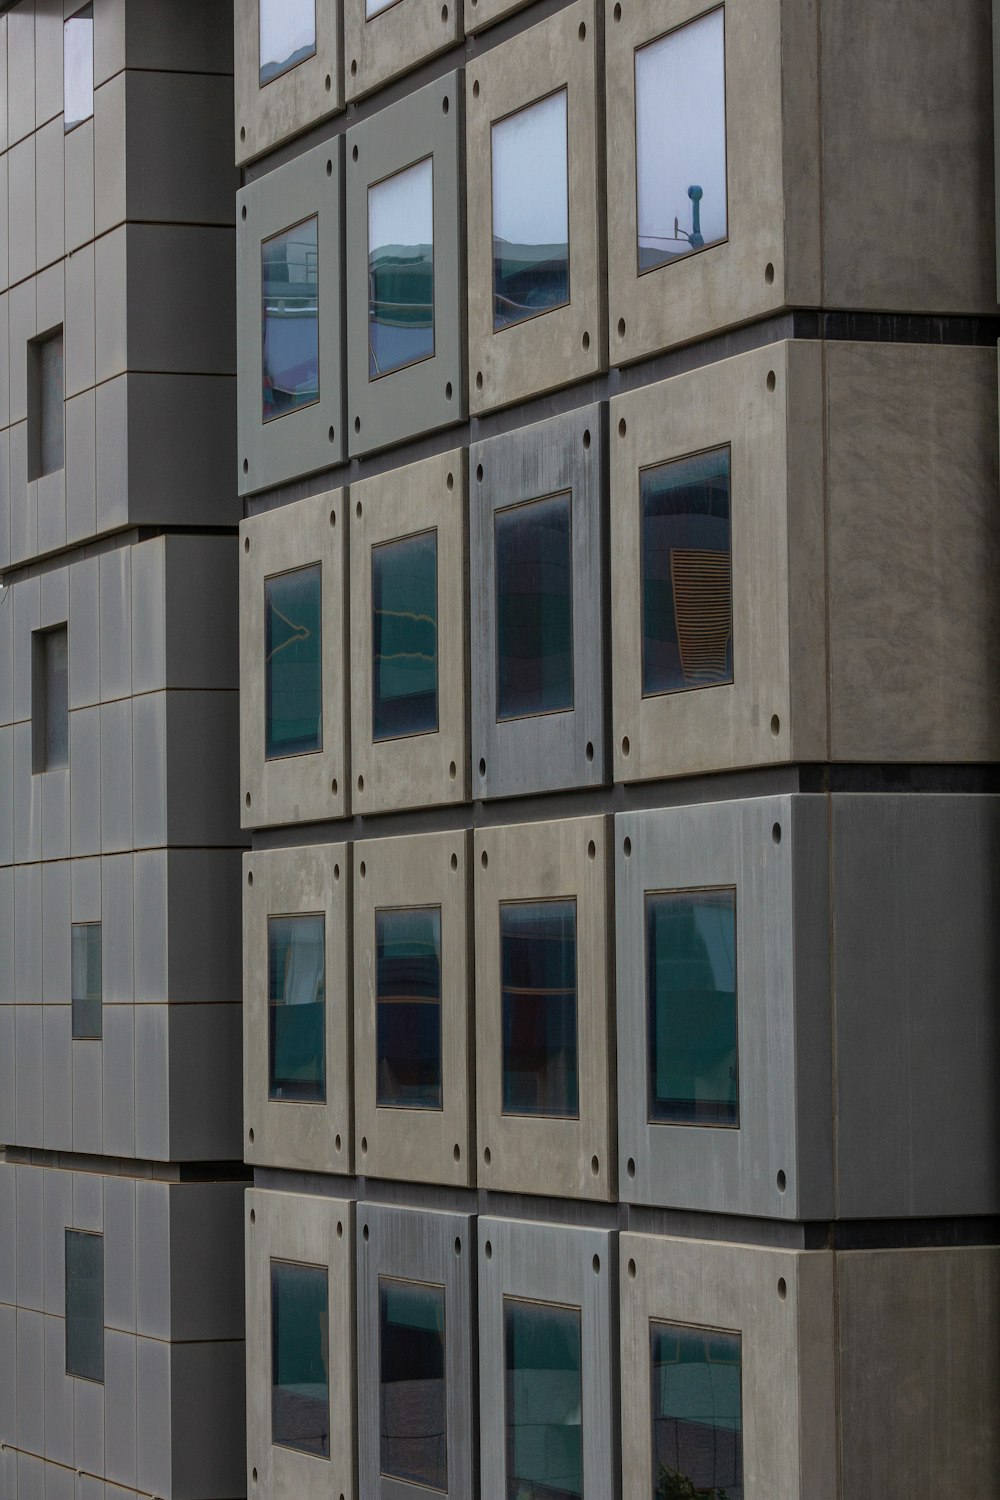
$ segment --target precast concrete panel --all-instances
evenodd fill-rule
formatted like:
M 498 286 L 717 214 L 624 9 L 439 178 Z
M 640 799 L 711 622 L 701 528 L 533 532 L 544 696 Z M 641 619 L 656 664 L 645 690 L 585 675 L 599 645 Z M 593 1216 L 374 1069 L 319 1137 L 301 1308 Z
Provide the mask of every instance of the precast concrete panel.
M 406 0 L 405 4 L 382 5 L 370 16 L 367 0 L 344 0 L 344 32 L 345 98 L 350 103 L 402 74 L 408 72 L 463 38 L 462 3 L 440 5 L 434 0 Z
M 252 159 L 343 108 L 342 16 L 340 0 L 317 0 L 315 51 L 284 72 L 261 84 L 260 74 L 259 0 L 235 0 L 235 154 L 238 165 Z

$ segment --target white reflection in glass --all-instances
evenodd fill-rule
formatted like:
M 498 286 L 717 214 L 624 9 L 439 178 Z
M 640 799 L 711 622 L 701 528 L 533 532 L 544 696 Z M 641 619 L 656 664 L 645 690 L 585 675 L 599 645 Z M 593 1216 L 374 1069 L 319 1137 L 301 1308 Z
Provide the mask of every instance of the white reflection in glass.
M 640 273 L 727 238 L 727 209 L 724 11 L 720 8 L 638 50 L 635 55 L 638 267 Z
M 369 379 L 374 379 L 391 371 L 434 355 L 433 260 L 433 161 L 430 157 L 368 188 L 369 334 Z
M 259 9 L 259 82 L 262 87 L 316 53 L 316 0 L 260 0 Z
M 64 22 L 64 129 L 67 133 L 79 124 L 93 116 L 94 73 L 93 58 L 93 4 L 88 4 Z
M 567 93 L 563 90 L 492 125 L 492 192 L 495 331 L 569 302 L 569 249 L 567 127 Z
M 396 4 L 399 0 L 366 0 L 365 12 L 366 20 L 370 20 L 382 12 Z

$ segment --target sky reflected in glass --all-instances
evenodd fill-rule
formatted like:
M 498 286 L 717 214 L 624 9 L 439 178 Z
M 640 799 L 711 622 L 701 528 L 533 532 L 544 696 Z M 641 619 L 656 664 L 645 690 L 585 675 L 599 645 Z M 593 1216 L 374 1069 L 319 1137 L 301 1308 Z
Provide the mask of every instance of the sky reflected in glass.
M 492 198 L 494 278 L 494 327 L 495 331 L 569 302 L 569 271 L 567 93 L 564 89 L 492 125 Z
M 373 380 L 403 366 L 428 358 L 434 354 L 433 159 L 428 158 L 372 186 L 368 190 L 369 321 L 369 378 Z
M 316 53 L 316 0 L 259 0 L 259 80 L 261 88 Z
M 93 5 L 89 4 L 64 22 L 64 129 L 67 133 L 85 120 L 91 118 L 94 112 Z

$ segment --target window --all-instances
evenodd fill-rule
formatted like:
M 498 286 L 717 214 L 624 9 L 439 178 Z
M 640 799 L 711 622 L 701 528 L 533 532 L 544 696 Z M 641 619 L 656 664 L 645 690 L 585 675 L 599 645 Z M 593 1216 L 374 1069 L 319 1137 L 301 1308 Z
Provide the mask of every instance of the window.
M 564 89 L 492 125 L 492 193 L 495 331 L 569 302 L 569 228 L 567 117 L 567 93 Z
M 94 74 L 93 3 L 86 5 L 64 23 L 64 130 L 67 133 L 94 115 Z
M 28 400 L 28 480 L 36 480 L 64 468 L 64 355 L 63 332 L 61 327 L 29 343 L 27 364 Z
M 380 1470 L 383 1475 L 443 1492 L 448 1490 L 447 1417 L 445 1319 L 445 1287 L 379 1276 L 379 1348 Z
M 504 1322 L 506 1422 L 506 1495 L 515 1500 L 565 1500 L 583 1496 L 582 1385 L 581 1318 L 580 1309 L 504 1297 Z
M 262 244 L 262 377 L 263 419 L 265 423 L 319 401 L 318 217 L 314 216 L 265 240 Z
M 503 1113 L 579 1118 L 576 963 L 576 900 L 549 900 L 531 903 L 500 903 L 502 997 Z
M 651 1322 L 652 1494 L 655 1500 L 678 1500 L 689 1495 L 705 1496 L 705 1500 L 743 1500 L 741 1397 L 741 1335 L 669 1323 Z
M 323 1458 L 330 1458 L 329 1344 L 328 1272 L 326 1268 L 272 1259 L 271 1266 L 272 1408 L 272 1442 Z
M 316 0 L 259 0 L 259 84 L 263 87 L 316 53 Z
M 365 0 L 365 17 L 366 21 L 370 20 L 385 10 L 392 7 L 399 0 Z
M 441 1010 L 441 907 L 380 909 L 375 912 L 376 959 L 377 1103 L 380 1107 L 441 1109 L 442 1103 Z
M 433 159 L 429 157 L 368 188 L 369 364 L 369 380 L 434 355 Z
M 724 11 L 721 7 L 639 49 L 635 55 L 638 269 L 640 274 L 727 238 L 727 200 Z
M 644 697 L 733 682 L 732 585 L 730 503 L 730 454 L 727 448 L 675 460 L 643 471 L 640 476 L 642 587 L 642 688 Z
M 325 1103 L 325 919 L 322 914 L 268 917 L 269 1100 Z
M 32 633 L 32 768 L 35 773 L 68 766 L 68 644 L 67 627 L 63 625 L 52 629 Z
M 320 751 L 322 747 L 322 697 L 321 566 L 317 564 L 287 572 L 265 580 L 265 754 L 268 759 Z
M 99 1039 L 102 1035 L 102 925 L 97 922 L 72 924 L 71 936 L 72 1035 L 74 1039 Z
M 414 734 L 438 731 L 437 531 L 430 531 L 372 547 L 373 740 L 378 741 Z
M 573 629 L 571 527 L 571 497 L 567 494 L 497 511 L 495 518 L 497 695 L 496 716 L 499 721 L 530 715 L 568 710 L 573 708 Z
M 102 1383 L 104 1379 L 104 1281 L 103 1236 L 97 1233 L 83 1232 L 67 1229 L 65 1235 L 65 1341 L 67 1374 Z

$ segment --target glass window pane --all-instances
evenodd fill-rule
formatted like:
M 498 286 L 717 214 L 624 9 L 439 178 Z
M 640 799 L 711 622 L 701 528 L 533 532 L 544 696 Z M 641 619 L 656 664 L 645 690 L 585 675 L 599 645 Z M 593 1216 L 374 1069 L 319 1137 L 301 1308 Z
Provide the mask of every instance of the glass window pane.
M 703 1496 L 707 1500 L 743 1500 L 741 1397 L 741 1335 L 654 1321 L 650 1326 L 651 1342 L 652 1451 L 652 1500 L 681 1500 L 687 1496 Z
M 329 1328 L 327 1268 L 280 1261 L 271 1261 L 272 1407 L 272 1442 L 328 1459 L 330 1454 L 329 1379 Z
M 262 242 L 262 374 L 263 422 L 267 422 L 319 401 L 318 266 L 318 217 L 313 217 Z
M 61 328 L 58 333 L 46 339 L 39 346 L 41 391 L 40 458 L 40 476 L 60 470 L 64 467 L 64 347 L 63 334 Z
M 439 907 L 376 910 L 377 1104 L 381 1107 L 442 1108 L 441 1018 L 441 912 Z
M 379 1277 L 380 1356 L 380 1473 L 436 1490 L 448 1491 L 445 1339 L 445 1287 Z
M 266 757 L 273 758 L 322 750 L 322 696 L 321 567 L 317 564 L 265 580 L 265 719 Z
M 372 19 L 383 11 L 389 8 L 400 1 L 398 0 L 366 0 L 365 9 L 365 13 L 366 21 Z
M 43 633 L 41 639 L 43 658 L 43 675 L 42 694 L 44 706 L 44 770 L 68 766 L 68 643 L 66 626 Z
M 297 916 L 268 917 L 269 1070 L 269 1099 L 325 1103 L 325 917 L 321 914 Z
M 259 81 L 261 87 L 316 53 L 316 0 L 259 0 Z
M 492 125 L 492 188 L 495 331 L 569 302 L 568 160 L 567 155 L 567 94 L 565 89 Z
M 635 58 L 638 240 L 639 274 L 727 237 L 726 118 L 724 37 L 724 13 L 722 7 L 637 50 Z
M 496 512 L 495 521 L 497 663 L 497 720 L 573 709 L 572 569 L 570 495 L 561 495 Z
M 733 652 L 729 449 L 722 449 L 674 461 L 642 472 L 640 479 L 642 519 L 642 667 L 643 693 L 649 695 L 716 685 L 733 681 Z
M 93 4 L 88 4 L 64 22 L 64 130 L 68 132 L 93 115 L 94 68 L 93 63 Z
M 66 1229 L 65 1234 L 65 1329 L 66 1373 L 98 1382 L 104 1381 L 104 1288 L 103 1235 Z
M 579 1309 L 504 1298 L 506 1426 L 506 1500 L 570 1500 L 583 1495 L 581 1315 Z
M 71 941 L 72 1035 L 76 1039 L 100 1038 L 102 1034 L 102 928 L 100 923 L 72 924 Z
M 720 889 L 650 894 L 646 898 L 649 1118 L 653 1121 L 735 1127 L 738 1123 L 738 1084 L 735 890 Z
M 578 1117 L 577 1001 L 576 984 L 576 901 L 568 900 L 500 904 L 503 1059 L 503 1111 L 508 1114 Z
M 391 371 L 434 355 L 433 234 L 433 161 L 430 157 L 368 188 L 369 332 L 369 376 L 372 380 Z
M 430 531 L 372 548 L 373 739 L 377 741 L 412 734 L 434 732 L 438 729 L 437 531 Z

